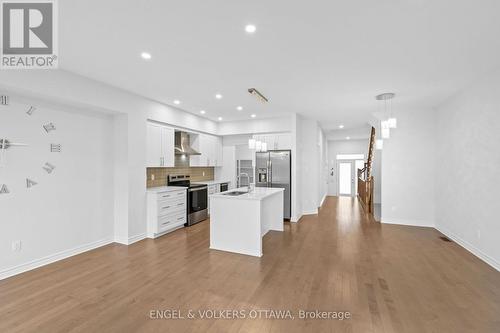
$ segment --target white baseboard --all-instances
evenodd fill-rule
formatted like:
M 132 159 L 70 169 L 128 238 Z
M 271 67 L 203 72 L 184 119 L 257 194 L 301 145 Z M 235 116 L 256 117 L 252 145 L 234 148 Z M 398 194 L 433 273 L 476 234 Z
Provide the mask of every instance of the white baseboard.
M 323 207 L 321 206 L 323 205 L 325 200 L 326 200 L 327 194 L 324 194 L 324 195 L 320 203 L 319 207 Z
M 314 215 L 318 214 L 318 210 L 316 207 L 316 209 L 308 211 L 303 211 L 302 215 Z
M 142 240 L 146 238 L 146 233 L 142 233 L 128 238 L 128 244 L 126 245 L 130 245 L 134 243 Z
M 141 240 L 146 238 L 146 233 L 142 233 L 140 234 L 126 238 L 122 237 L 116 237 L 114 238 L 114 242 L 125 245 L 130 245 Z
M 101 247 L 108 244 L 113 243 L 113 238 L 109 237 L 104 239 L 93 242 L 86 244 L 70 249 L 66 250 L 38 259 L 9 268 L 0 271 L 0 280 L 49 264 L 69 257 Z
M 302 214 L 301 214 L 297 216 L 292 216 L 290 220 L 290 222 L 296 223 L 299 222 L 300 218 L 301 220 Z
M 463 239 L 445 228 L 436 226 L 435 228 L 447 237 L 451 239 L 466 250 L 474 255 L 498 271 L 500 271 L 500 262 L 499 262 L 493 258 Z
M 129 239 L 127 238 L 119 237 L 115 236 L 114 238 L 114 242 L 120 244 L 124 245 L 128 245 Z
M 414 220 L 398 219 L 394 219 L 381 217 L 380 222 L 380 223 L 387 224 L 392 224 L 410 226 L 422 227 L 426 227 L 435 228 L 435 224 L 432 222 L 420 220 Z

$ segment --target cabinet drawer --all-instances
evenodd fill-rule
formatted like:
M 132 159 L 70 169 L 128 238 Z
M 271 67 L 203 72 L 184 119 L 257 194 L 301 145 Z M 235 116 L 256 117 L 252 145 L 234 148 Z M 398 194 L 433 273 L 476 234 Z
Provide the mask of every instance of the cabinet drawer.
M 183 191 L 167 192 L 158 193 L 158 201 L 162 201 L 174 199 L 183 197 L 182 198 L 186 197 L 186 192 L 184 189 Z
M 181 198 L 179 199 L 159 202 L 158 209 L 158 214 L 159 216 L 163 216 L 169 214 L 174 214 L 182 212 L 186 212 L 187 208 L 186 202 L 185 198 Z
M 217 193 L 216 192 L 216 185 L 211 185 L 209 186 L 208 187 L 208 193 L 209 195 Z
M 184 213 L 173 214 L 161 217 L 158 220 L 158 231 L 160 232 L 166 229 L 186 223 L 186 212 L 182 212 Z

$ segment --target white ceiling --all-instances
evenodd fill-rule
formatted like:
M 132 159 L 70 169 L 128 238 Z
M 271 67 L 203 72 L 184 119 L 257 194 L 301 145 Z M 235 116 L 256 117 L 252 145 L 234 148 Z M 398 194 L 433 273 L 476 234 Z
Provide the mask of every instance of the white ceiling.
M 206 117 L 214 120 L 221 115 L 225 121 L 248 119 L 253 112 L 260 118 L 281 116 L 293 111 L 318 120 L 324 129 L 333 129 L 342 123 L 349 129 L 365 125 L 370 114 L 376 110 L 375 94 L 390 91 L 398 93 L 393 105 L 397 108 L 435 106 L 478 75 L 500 66 L 500 19 L 500 0 L 402 0 L 302 1 L 278 0 L 230 1 L 226 0 L 192 1 L 73 0 L 59 2 L 60 67 L 171 105 L 174 99 L 182 100 L 181 109 L 198 114 L 201 109 L 207 110 Z M 269 104 L 262 104 L 246 92 L 249 87 L 256 87 L 270 99 Z M 256 24 L 258 31 L 253 35 L 246 34 L 243 27 L 248 23 Z M 144 61 L 139 55 L 144 51 L 151 52 L 152 60 Z M 213 97 L 219 92 L 225 97 L 220 101 Z M 243 112 L 235 110 L 238 105 L 244 106 Z

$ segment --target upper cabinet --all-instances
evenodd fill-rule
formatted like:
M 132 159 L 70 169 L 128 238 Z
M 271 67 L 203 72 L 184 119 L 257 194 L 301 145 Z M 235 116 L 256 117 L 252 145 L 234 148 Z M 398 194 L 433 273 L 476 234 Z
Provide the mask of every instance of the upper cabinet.
M 267 144 L 267 150 L 287 150 L 291 149 L 292 141 L 291 134 L 287 133 L 274 133 L 276 134 L 254 135 L 253 138 Z
M 175 132 L 173 128 L 167 127 L 156 123 L 148 122 L 147 125 L 147 167 L 174 167 L 175 159 L 174 146 L 175 136 Z
M 214 167 L 223 165 L 223 156 L 222 139 L 216 136 L 204 134 L 191 134 L 191 146 L 195 149 L 199 151 L 202 155 L 196 155 L 190 156 L 190 166 L 195 167 L 213 166 Z

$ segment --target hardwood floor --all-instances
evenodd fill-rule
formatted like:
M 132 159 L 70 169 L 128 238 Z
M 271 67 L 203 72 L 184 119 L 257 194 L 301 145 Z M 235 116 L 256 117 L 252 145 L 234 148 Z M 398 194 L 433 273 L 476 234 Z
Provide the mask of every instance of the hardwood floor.
M 271 232 L 264 238 L 264 257 L 258 258 L 209 250 L 209 223 L 205 222 L 170 234 L 155 240 L 144 240 L 128 247 L 113 244 L 4 280 L 0 282 L 0 332 L 294 332 L 500 332 L 500 274 L 454 243 L 440 240 L 441 234 L 434 229 L 380 224 L 367 219 L 354 199 L 329 197 L 317 216 L 306 216 L 297 224 L 286 223 L 285 233 Z M 253 309 L 291 310 L 296 317 L 299 309 L 331 311 L 350 311 L 352 318 L 343 320 L 267 319 L 150 319 L 150 310 L 180 309 L 185 317 L 189 309 L 246 310 L 246 316 Z

